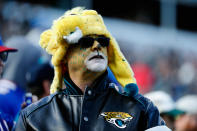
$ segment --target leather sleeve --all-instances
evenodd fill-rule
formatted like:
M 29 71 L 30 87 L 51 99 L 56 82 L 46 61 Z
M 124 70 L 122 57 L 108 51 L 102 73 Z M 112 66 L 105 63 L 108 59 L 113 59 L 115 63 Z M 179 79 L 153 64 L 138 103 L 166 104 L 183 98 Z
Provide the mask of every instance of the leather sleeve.
M 157 126 L 161 126 L 165 125 L 165 124 L 164 120 L 160 117 L 160 114 L 156 106 L 149 100 L 148 99 L 148 104 L 147 109 L 145 115 L 146 113 L 147 121 L 147 129 Z
M 24 112 L 21 112 L 18 120 L 15 127 L 15 131 L 26 131 L 27 130 L 26 127 L 26 122 L 24 118 L 25 117 L 23 113 Z
M 142 110 L 144 110 L 144 116 L 143 120 L 147 122 L 145 124 L 144 122 L 144 127 L 143 131 L 144 130 L 158 126 L 165 126 L 165 124 L 164 120 L 160 117 L 160 114 L 157 108 L 150 99 L 147 98 L 139 94 L 134 98 L 140 102 L 142 106 Z

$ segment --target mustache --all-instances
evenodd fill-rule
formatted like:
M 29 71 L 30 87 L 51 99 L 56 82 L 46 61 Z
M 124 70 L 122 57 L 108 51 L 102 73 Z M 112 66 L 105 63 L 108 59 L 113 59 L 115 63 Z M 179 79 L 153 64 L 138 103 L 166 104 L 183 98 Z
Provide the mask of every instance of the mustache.
M 103 53 L 98 51 L 95 51 L 93 52 L 88 55 L 86 59 L 89 60 L 91 60 L 91 58 L 98 56 L 104 59 L 108 59 L 107 58 Z

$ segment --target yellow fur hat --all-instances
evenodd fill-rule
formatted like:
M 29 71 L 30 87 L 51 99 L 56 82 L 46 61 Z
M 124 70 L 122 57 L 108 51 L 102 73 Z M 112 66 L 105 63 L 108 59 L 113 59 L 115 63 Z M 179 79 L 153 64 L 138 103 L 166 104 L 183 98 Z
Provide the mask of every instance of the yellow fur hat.
M 55 74 L 51 88 L 50 92 L 53 93 L 62 88 L 62 83 L 63 79 L 62 78 L 63 76 L 62 65 L 61 65 L 64 60 L 68 48 L 70 44 L 75 43 L 82 37 L 88 35 L 94 34 L 99 35 L 104 35 L 109 38 L 110 38 L 110 43 L 108 49 L 108 65 L 111 70 L 116 78 L 116 79 L 120 84 L 120 85 L 124 87 L 126 85 L 130 83 L 136 83 L 136 81 L 134 77 L 134 74 L 130 66 L 125 58 L 121 52 L 118 45 L 116 41 L 111 35 L 104 24 L 102 17 L 94 10 L 87 10 L 80 7 L 76 7 L 71 10 L 68 11 L 62 16 L 58 19 L 54 21 L 52 26 L 51 29 L 45 31 L 41 34 L 40 39 L 40 44 L 42 48 L 46 49 L 47 52 L 52 55 L 52 63 L 54 66 Z

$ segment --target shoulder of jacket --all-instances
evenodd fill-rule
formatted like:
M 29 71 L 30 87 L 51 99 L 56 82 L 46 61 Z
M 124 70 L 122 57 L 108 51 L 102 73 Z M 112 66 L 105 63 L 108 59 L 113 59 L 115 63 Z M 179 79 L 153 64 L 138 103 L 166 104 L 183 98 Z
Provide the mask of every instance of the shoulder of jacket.
M 44 107 L 50 104 L 56 96 L 60 94 L 59 92 L 57 93 L 55 93 L 45 97 L 38 101 L 37 102 L 33 103 L 27 107 L 22 110 L 21 113 L 22 113 L 26 116 L 24 117 L 27 117 L 32 113 L 39 109 Z
M 114 89 L 121 95 L 129 97 L 135 100 L 141 107 L 142 108 L 145 110 L 147 110 L 152 103 L 149 99 L 140 94 L 139 95 L 138 88 L 137 84 L 133 83 L 128 84 L 124 87 L 121 86 L 116 83 L 117 84 L 113 83 L 109 83 L 109 87 Z
M 144 108 L 148 109 L 146 108 L 149 108 L 150 104 L 151 106 L 152 104 L 151 100 L 147 98 L 140 94 L 138 94 L 134 97 Z

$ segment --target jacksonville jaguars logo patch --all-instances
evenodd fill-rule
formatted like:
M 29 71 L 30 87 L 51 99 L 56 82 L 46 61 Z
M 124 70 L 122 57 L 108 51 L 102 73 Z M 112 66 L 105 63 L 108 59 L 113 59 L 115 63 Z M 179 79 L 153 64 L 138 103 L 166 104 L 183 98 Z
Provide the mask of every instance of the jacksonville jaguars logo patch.
M 101 116 L 103 116 L 107 122 L 114 124 L 116 127 L 121 128 L 125 128 L 130 120 L 132 120 L 133 117 L 127 113 L 123 112 L 105 112 L 101 113 Z

